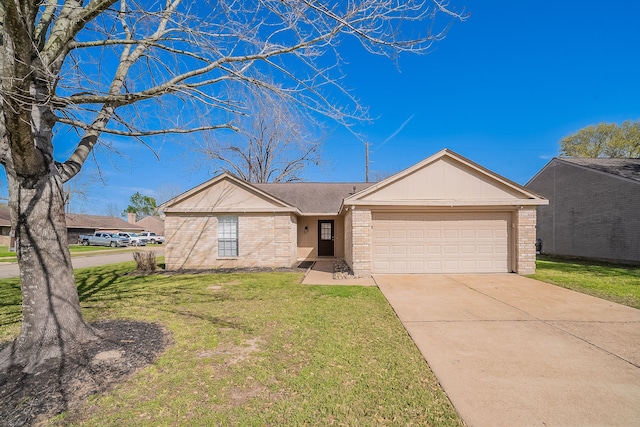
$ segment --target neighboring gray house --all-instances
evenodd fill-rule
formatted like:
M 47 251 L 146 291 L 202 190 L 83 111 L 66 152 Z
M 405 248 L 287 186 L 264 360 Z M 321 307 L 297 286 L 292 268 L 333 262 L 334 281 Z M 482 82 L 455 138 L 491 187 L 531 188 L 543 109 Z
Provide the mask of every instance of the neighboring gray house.
M 554 158 L 537 174 L 527 183 L 525 187 L 549 200 L 549 206 L 538 206 L 537 235 L 542 241 L 542 253 L 623 262 L 640 262 L 640 159 L 616 159 Z

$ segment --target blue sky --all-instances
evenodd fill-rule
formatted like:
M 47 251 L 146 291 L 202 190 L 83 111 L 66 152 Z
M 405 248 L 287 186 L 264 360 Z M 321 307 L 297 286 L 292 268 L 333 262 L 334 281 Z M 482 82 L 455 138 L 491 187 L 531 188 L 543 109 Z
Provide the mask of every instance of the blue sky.
M 456 5 L 464 5 L 471 15 L 466 22 L 454 24 L 444 40 L 434 45 L 431 54 L 420 56 L 403 55 L 396 64 L 384 58 L 370 56 L 348 42 L 340 53 L 350 62 L 344 66 L 347 75 L 344 83 L 370 110 L 375 122 L 356 128 L 371 143 L 370 162 L 371 175 L 395 173 L 446 147 L 520 184 L 524 184 L 550 159 L 558 154 L 559 139 L 589 124 L 640 119 L 640 24 L 640 1 L 597 2 L 593 1 L 506 1 L 455 0 Z M 158 147 L 160 161 L 146 148 L 132 144 L 122 148 L 126 158 L 116 159 L 117 168 L 107 161 L 102 170 L 107 184 L 91 183 L 91 197 L 74 203 L 74 210 L 105 215 L 108 203 L 123 211 L 135 190 L 158 198 L 166 187 L 185 191 L 210 178 L 210 174 L 194 165 L 192 156 L 183 156 L 185 146 L 167 143 Z M 365 181 L 365 151 L 363 142 L 336 125 L 327 136 L 323 151 L 323 164 L 308 171 L 305 177 L 310 181 Z M 89 181 L 96 168 L 88 164 L 79 180 Z

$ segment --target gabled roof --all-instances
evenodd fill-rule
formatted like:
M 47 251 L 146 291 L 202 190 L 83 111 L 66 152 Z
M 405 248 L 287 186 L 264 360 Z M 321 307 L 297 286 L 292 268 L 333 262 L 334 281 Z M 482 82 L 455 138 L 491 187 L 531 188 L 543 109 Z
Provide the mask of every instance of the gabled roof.
M 134 224 L 146 231 L 154 232 L 158 235 L 164 235 L 164 222 L 161 217 L 155 216 L 147 216 L 140 220 Z
M 131 224 L 119 218 L 110 216 L 100 216 L 84 214 L 77 214 L 69 213 L 65 215 L 67 229 L 85 229 L 108 230 L 137 231 L 142 231 L 143 228 L 135 224 Z
M 141 231 L 144 229 L 137 225 L 129 223 L 119 218 L 110 216 L 101 216 L 85 214 L 66 213 L 65 216 L 66 225 L 68 229 L 85 229 L 108 230 Z M 0 226 L 11 227 L 10 212 L 8 206 L 0 206 Z
M 251 184 L 227 173 L 223 173 L 162 204 L 158 209 L 166 214 L 184 212 L 237 212 L 240 208 L 241 212 L 291 212 L 300 213 L 298 208 Z M 250 202 L 248 206 L 244 202 Z
M 444 149 L 430 157 L 366 189 L 345 199 L 343 205 L 441 206 L 445 207 L 462 206 L 503 206 L 548 204 L 547 200 L 525 188 L 483 167 L 448 149 Z
M 220 212 L 237 210 L 248 211 L 283 211 L 294 212 L 300 215 L 334 215 L 338 213 L 342 202 L 344 198 L 373 184 L 370 183 L 309 183 L 305 182 L 289 183 L 249 183 L 227 173 L 223 173 L 200 185 L 164 203 L 159 209 L 165 213 L 180 212 Z M 221 200 L 221 192 L 213 190 L 225 182 L 235 187 L 239 192 L 233 195 L 231 189 L 225 192 L 225 196 L 228 200 Z M 255 196 L 249 202 L 241 206 L 233 204 L 238 200 L 240 192 Z M 259 203 L 261 199 L 265 203 Z
M 602 172 L 640 182 L 640 159 L 600 158 L 558 158 L 558 160 Z
M 548 204 L 547 200 L 519 185 L 449 150 L 445 149 L 409 168 L 378 183 L 266 183 L 252 184 L 227 173 L 223 173 L 163 204 L 158 208 L 166 214 L 179 213 L 270 212 L 291 212 L 301 216 L 339 215 L 345 205 L 414 206 L 515 206 Z
M 344 199 L 355 193 L 370 187 L 374 183 L 317 183 L 297 182 L 295 183 L 272 183 L 252 184 L 256 187 L 298 208 L 303 214 L 308 215 L 337 214 L 340 210 L 341 205 Z

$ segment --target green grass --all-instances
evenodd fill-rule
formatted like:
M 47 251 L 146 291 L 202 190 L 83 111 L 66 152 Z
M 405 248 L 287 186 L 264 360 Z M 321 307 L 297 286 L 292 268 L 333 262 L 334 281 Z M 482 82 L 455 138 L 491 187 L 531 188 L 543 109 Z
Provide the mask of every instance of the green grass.
M 104 395 L 96 396 L 84 407 L 54 420 L 53 424 L 116 426 L 125 425 L 160 426 L 190 425 L 232 426 L 292 425 L 425 426 L 461 426 L 461 421 L 419 352 L 378 289 L 363 287 L 303 286 L 297 273 L 258 273 L 135 277 L 122 274 L 133 269 L 133 262 L 75 271 L 85 318 L 90 321 L 123 318 L 162 323 L 171 333 L 174 343 L 154 364 Z M 0 339 L 8 339 L 18 333 L 20 317 L 18 281 L 0 280 Z
M 586 261 L 561 259 L 546 257 L 540 257 L 537 262 L 536 273 L 530 277 L 587 294 L 640 309 L 640 267 L 616 265 Z
M 0 249 L 0 257 L 8 257 L 12 256 L 15 257 L 15 252 L 9 251 L 7 247 L 5 246 L 1 246 Z
M 73 254 L 76 253 L 80 253 L 100 251 L 116 251 L 120 250 L 133 249 L 130 247 L 122 247 L 114 248 L 106 246 L 95 246 L 73 245 L 69 245 L 70 252 Z
M 134 247 L 126 247 L 114 248 L 103 246 L 94 246 L 72 245 L 68 245 L 72 256 L 77 253 L 80 254 L 84 254 L 88 252 L 105 251 L 133 251 L 138 249 Z M 0 249 L 0 262 L 16 262 L 16 252 L 8 250 L 5 246 Z

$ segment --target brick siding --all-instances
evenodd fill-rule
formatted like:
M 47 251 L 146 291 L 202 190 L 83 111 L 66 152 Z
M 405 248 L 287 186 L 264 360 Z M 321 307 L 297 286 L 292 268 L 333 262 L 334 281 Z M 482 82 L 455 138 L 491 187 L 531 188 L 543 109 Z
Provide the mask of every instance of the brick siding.
M 250 267 L 292 267 L 296 261 L 297 226 L 295 216 L 287 213 L 281 214 L 248 214 L 238 215 L 238 229 L 239 251 L 238 257 L 230 258 L 218 258 L 218 221 L 216 215 L 167 216 L 165 220 L 166 243 L 165 258 L 167 269 L 245 268 Z
M 619 261 L 640 262 L 640 183 L 620 178 L 560 161 L 554 161 L 526 186 L 549 200 L 550 205 L 538 207 L 538 221 L 537 234 L 542 240 L 542 253 Z
M 351 266 L 355 274 L 370 274 L 372 266 L 371 264 L 372 248 L 372 215 L 370 209 L 358 209 L 350 211 L 351 217 L 350 225 L 351 233 L 350 232 L 352 256 Z
M 518 274 L 525 275 L 534 274 L 536 265 L 536 250 L 535 246 L 536 236 L 536 207 L 524 207 L 517 210 L 515 215 L 516 219 L 516 271 Z

